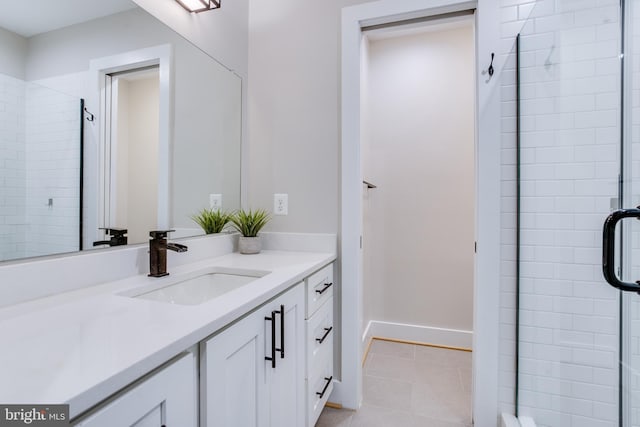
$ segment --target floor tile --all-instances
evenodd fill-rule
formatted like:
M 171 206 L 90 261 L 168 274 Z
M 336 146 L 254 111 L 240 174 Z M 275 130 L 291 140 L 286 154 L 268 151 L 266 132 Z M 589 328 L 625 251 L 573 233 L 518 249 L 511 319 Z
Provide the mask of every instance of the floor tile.
M 452 395 L 460 394 L 464 392 L 462 381 L 458 368 L 452 367 L 447 367 L 423 361 L 415 361 L 415 376 L 413 382 L 421 384 L 428 384 L 441 393 Z
M 417 415 L 429 418 L 460 424 L 467 423 L 471 420 L 470 406 L 463 398 L 459 396 L 441 393 L 438 389 L 427 384 L 414 384 L 412 396 L 412 403 L 411 412 Z
M 350 427 L 404 427 L 402 426 L 412 427 L 414 421 L 414 417 L 411 413 L 383 408 L 367 405 L 363 405 L 360 410 L 355 413 L 351 421 Z
M 471 365 L 472 353 L 465 351 L 426 346 L 417 345 L 415 349 L 415 359 L 419 361 L 427 361 L 434 364 L 452 367 L 470 367 Z
M 458 371 L 459 372 L 462 385 L 464 391 L 470 393 L 472 390 L 472 370 L 470 366 L 463 368 L 459 368 Z
M 369 350 L 369 354 L 377 354 L 395 357 L 405 359 L 415 359 L 416 345 L 410 344 L 393 342 L 381 340 L 373 340 Z
M 416 375 L 416 366 L 414 360 L 405 359 L 378 354 L 369 354 L 364 369 L 365 375 L 384 378 L 393 379 L 409 382 L 414 382 Z
M 350 425 L 351 419 L 355 412 L 350 410 L 342 409 L 337 409 L 325 407 L 322 412 L 320 417 L 317 423 L 316 422 L 316 427 L 349 427 Z
M 325 408 L 316 427 L 472 427 L 471 418 L 472 399 L 471 394 L 472 373 L 470 352 L 416 345 L 374 340 L 371 346 L 363 371 L 363 407 L 355 412 Z
M 414 415 L 413 423 L 410 427 L 472 427 L 472 424 L 466 424 L 454 423 L 446 421 Z
M 363 403 L 369 405 L 387 409 L 408 411 L 411 407 L 412 383 L 390 379 L 367 376 L 365 375 L 363 379 Z

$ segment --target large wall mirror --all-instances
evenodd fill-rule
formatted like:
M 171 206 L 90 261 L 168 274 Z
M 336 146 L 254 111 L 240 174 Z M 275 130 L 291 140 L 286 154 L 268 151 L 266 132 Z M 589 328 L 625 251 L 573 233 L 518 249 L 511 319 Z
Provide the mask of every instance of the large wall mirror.
M 213 204 L 229 211 L 240 207 L 241 119 L 241 78 L 129 0 L 40 1 L 38 7 L 22 2 L 0 2 L 0 187 L 0 261 L 109 247 L 120 242 L 106 230 L 127 230 L 127 244 L 146 243 L 150 229 L 175 229 L 172 239 L 203 234 L 190 217 Z

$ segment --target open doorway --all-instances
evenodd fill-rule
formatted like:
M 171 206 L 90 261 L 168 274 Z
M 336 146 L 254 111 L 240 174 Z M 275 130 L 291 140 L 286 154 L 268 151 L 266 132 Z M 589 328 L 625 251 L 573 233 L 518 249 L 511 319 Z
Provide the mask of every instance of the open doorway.
M 148 240 L 148 231 L 157 228 L 158 184 L 158 164 L 160 91 L 159 68 L 156 64 L 152 66 L 119 72 L 106 75 L 105 93 L 110 110 L 107 115 L 106 125 L 109 129 L 106 148 L 109 153 L 108 181 L 109 189 L 105 193 L 105 219 L 110 228 L 128 229 L 129 243 L 140 243 Z
M 462 18 L 438 20 L 419 25 L 400 26 L 364 32 L 361 89 L 361 165 L 363 179 L 377 188 L 365 184 L 363 194 L 363 330 L 368 336 L 391 335 L 387 337 L 469 349 L 472 345 L 473 314 L 475 187 L 474 133 L 475 125 L 474 43 L 472 14 Z
M 473 13 L 476 60 L 474 66 L 476 90 L 475 109 L 475 172 L 476 176 L 475 207 L 475 261 L 473 309 L 473 420 L 476 425 L 495 425 L 498 408 L 498 391 L 500 271 L 500 153 L 500 92 L 496 90 L 498 81 L 490 71 L 495 65 L 489 66 L 499 37 L 495 24 L 498 10 L 492 2 L 482 3 L 482 13 L 474 13 L 479 3 L 461 0 L 419 1 L 381 0 L 377 2 L 347 7 L 342 10 L 341 99 L 341 216 L 340 239 L 340 341 L 341 369 L 330 400 L 350 409 L 361 408 L 363 392 L 362 344 L 363 292 L 361 243 L 363 227 L 363 178 L 361 164 L 361 103 L 363 40 L 363 31 L 372 26 L 416 20 L 437 19 L 449 14 Z
M 402 25 L 387 25 L 363 31 L 361 59 L 361 97 L 360 148 L 363 182 L 362 223 L 362 294 L 363 412 L 368 405 L 383 406 L 430 420 L 466 424 L 471 422 L 471 378 L 472 368 L 475 220 L 475 49 L 473 13 Z M 387 390 L 405 384 L 409 404 L 380 395 L 380 390 Z

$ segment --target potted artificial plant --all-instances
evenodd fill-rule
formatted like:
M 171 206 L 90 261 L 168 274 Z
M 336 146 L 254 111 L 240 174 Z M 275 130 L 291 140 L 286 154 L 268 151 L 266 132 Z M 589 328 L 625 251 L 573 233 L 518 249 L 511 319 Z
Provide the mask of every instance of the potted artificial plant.
M 241 235 L 239 239 L 239 251 L 243 254 L 258 254 L 261 250 L 261 240 L 258 234 L 270 219 L 269 213 L 263 209 L 255 210 L 239 210 L 232 216 L 230 221 L 234 227 Z
M 196 215 L 194 215 L 190 218 L 199 225 L 203 229 L 206 234 L 220 233 L 228 222 L 231 220 L 232 214 L 216 209 L 203 209 Z

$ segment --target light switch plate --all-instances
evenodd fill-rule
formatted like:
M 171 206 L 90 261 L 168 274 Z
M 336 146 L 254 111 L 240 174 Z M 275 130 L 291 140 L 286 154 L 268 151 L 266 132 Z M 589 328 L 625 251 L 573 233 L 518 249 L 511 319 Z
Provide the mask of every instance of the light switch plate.
M 209 197 L 209 203 L 210 209 L 215 210 L 220 210 L 222 207 L 222 194 L 210 194 Z
M 288 215 L 288 194 L 274 194 L 274 210 L 273 208 L 274 215 Z

